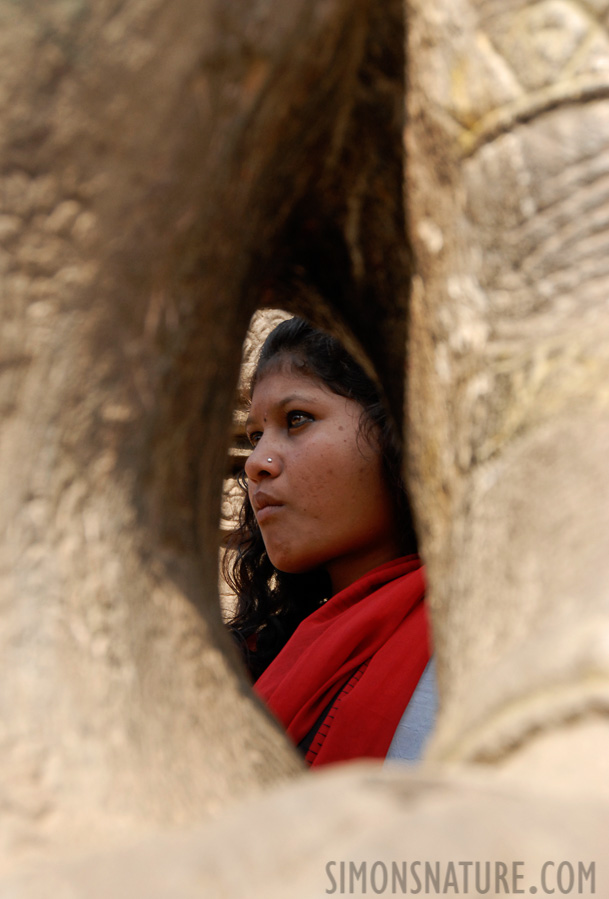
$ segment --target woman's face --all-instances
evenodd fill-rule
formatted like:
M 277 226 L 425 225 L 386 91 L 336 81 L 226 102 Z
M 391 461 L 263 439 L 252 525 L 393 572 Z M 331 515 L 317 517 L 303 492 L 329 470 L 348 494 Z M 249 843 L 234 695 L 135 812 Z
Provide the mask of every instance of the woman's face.
M 246 429 L 254 449 L 245 464 L 249 496 L 259 524 L 267 553 L 273 565 L 282 572 L 299 573 L 323 567 L 331 577 L 333 593 L 339 591 L 373 568 L 400 555 L 399 543 L 391 496 L 382 473 L 382 461 L 378 449 L 359 430 L 362 407 L 356 402 L 333 393 L 318 379 L 286 369 L 267 373 L 256 383 Z

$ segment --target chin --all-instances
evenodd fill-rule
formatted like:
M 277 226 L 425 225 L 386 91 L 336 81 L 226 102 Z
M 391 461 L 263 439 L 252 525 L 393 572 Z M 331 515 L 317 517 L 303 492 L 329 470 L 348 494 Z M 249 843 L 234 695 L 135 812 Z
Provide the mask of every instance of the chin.
M 279 572 L 287 574 L 305 574 L 320 569 L 322 565 L 316 562 L 310 562 L 301 560 L 283 559 L 279 558 L 276 562 L 269 554 L 270 561 Z
M 307 567 L 300 567 L 296 565 L 284 564 L 277 564 L 273 563 L 275 569 L 279 572 L 285 574 L 289 574 L 293 575 L 305 573 L 311 569 Z

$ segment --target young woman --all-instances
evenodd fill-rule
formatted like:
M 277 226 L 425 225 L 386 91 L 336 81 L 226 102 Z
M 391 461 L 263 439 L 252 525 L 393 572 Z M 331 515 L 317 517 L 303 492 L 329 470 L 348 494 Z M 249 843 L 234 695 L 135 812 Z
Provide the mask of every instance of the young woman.
M 385 757 L 406 707 L 429 660 L 428 630 L 424 603 L 424 582 L 402 478 L 400 448 L 374 383 L 337 340 L 296 318 L 281 323 L 265 340 L 252 382 L 247 432 L 252 448 L 241 479 L 245 494 L 238 527 L 230 539 L 226 576 L 237 596 L 237 607 L 229 626 L 238 641 L 258 691 L 312 766 L 357 757 Z

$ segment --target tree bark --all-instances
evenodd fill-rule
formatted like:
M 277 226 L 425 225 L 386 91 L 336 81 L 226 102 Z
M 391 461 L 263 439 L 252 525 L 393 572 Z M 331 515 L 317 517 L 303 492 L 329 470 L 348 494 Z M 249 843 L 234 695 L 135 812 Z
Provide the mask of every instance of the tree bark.
M 0 394 L 3 423 L 0 439 L 0 594 L 2 598 L 0 724 L 5 859 L 55 843 L 85 846 L 163 822 L 187 822 L 258 786 L 298 773 L 300 765 L 278 729 L 255 703 L 220 623 L 216 585 L 216 552 L 222 476 L 242 338 L 255 305 L 296 289 L 319 309 L 330 260 L 322 235 L 329 234 L 353 289 L 353 339 L 365 341 L 384 366 L 401 368 L 404 321 L 394 287 L 404 303 L 404 252 L 399 140 L 384 162 L 377 149 L 401 131 L 403 41 L 400 3 L 387 4 L 388 19 L 363 0 L 282 3 L 149 0 L 15 3 L 0 2 L 2 135 L 0 139 L 2 312 Z M 384 324 L 369 314 L 371 291 L 391 310 Z M 344 292 L 327 300 L 339 315 Z M 376 116 L 384 120 L 377 136 L 369 129 Z M 400 410 L 400 378 L 392 402 Z
M 595 14 L 586 3 L 458 2 L 443 6 L 409 0 L 409 120 L 407 154 L 409 220 L 415 257 L 410 354 L 410 415 L 412 487 L 428 565 L 443 708 L 433 752 L 437 758 L 497 758 L 538 728 L 609 705 L 608 607 L 609 458 L 609 312 L 606 301 L 609 288 L 609 105 L 607 3 Z

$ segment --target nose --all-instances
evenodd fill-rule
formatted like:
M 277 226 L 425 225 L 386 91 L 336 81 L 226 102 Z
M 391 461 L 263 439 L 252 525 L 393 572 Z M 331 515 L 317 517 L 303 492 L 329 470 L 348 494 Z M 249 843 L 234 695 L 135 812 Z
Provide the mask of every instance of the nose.
M 248 479 L 253 481 L 257 481 L 265 477 L 275 477 L 280 473 L 281 463 L 278 453 L 271 448 L 269 443 L 261 440 L 254 448 L 246 460 L 244 468 Z

